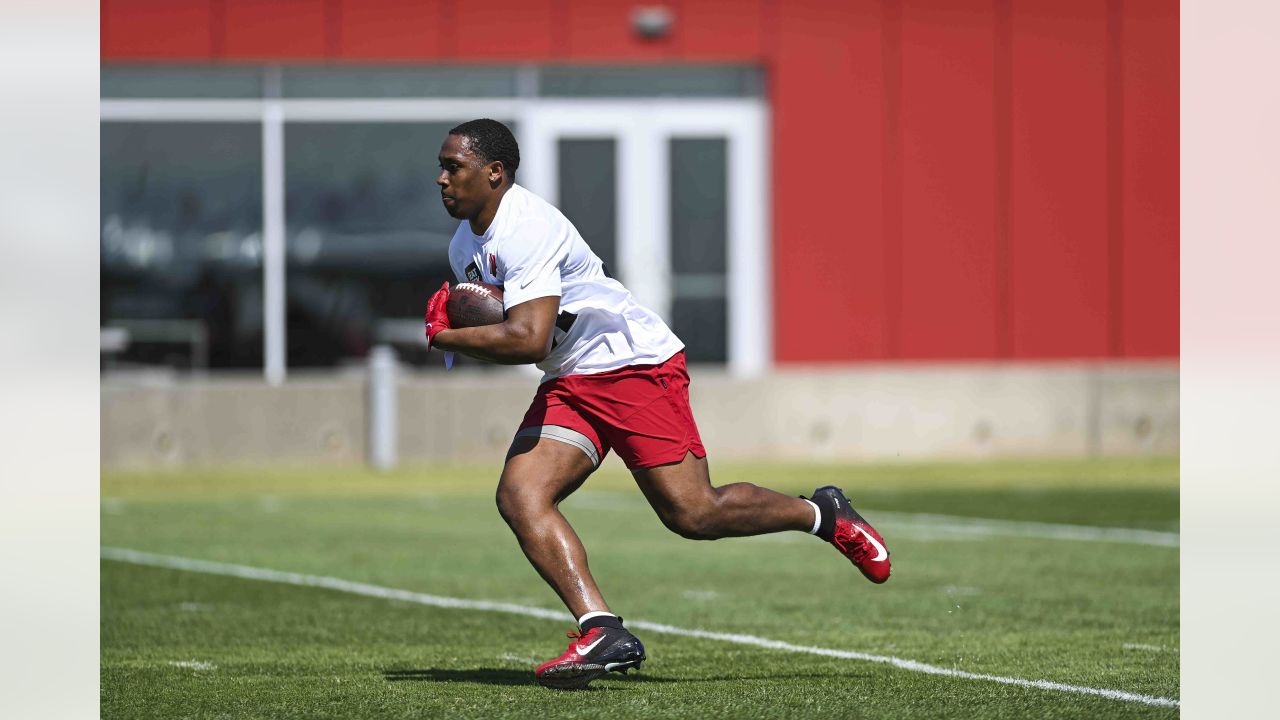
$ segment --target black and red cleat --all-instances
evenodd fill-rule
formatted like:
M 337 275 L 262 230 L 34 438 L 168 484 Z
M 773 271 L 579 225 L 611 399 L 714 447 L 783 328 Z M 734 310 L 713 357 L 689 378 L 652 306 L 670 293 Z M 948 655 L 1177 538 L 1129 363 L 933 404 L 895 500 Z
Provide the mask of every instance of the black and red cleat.
M 830 543 L 834 546 L 859 569 L 866 578 L 877 584 L 885 582 L 890 575 L 891 565 L 884 539 L 864 518 L 853 509 L 839 487 L 825 486 L 814 491 L 812 500 L 819 505 L 834 508 L 835 514 L 834 530 Z
M 624 628 L 596 627 L 583 633 L 569 632 L 567 636 L 574 639 L 562 655 L 539 666 L 535 671 L 536 680 L 543 686 L 558 689 L 584 689 L 593 680 L 609 672 L 623 672 L 638 667 L 646 659 L 644 647 L 640 640 Z

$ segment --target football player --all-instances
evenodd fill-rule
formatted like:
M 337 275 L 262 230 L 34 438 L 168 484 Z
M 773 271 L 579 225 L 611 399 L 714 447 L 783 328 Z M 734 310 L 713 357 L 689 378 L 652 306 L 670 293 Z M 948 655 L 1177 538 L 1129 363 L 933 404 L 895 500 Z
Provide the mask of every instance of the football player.
M 535 669 L 536 680 L 551 688 L 579 688 L 607 672 L 634 669 L 645 659 L 644 646 L 606 602 L 589 571 L 586 550 L 557 505 L 582 485 L 611 449 L 619 455 L 665 526 L 686 538 L 704 540 L 790 531 L 808 532 L 830 543 L 873 582 L 883 583 L 890 574 L 889 554 L 882 536 L 850 506 L 839 487 L 820 487 L 808 498 L 791 497 L 750 483 L 711 485 L 706 456 L 691 409 L 683 345 L 657 314 L 636 301 L 626 287 L 608 275 L 601 262 L 567 218 L 552 205 L 515 182 L 520 160 L 518 144 L 506 125 L 483 118 L 458 125 L 443 139 L 437 180 L 445 210 L 460 222 L 449 246 L 449 261 L 458 280 L 502 286 L 506 319 L 498 324 L 451 329 L 445 309 L 449 294 L 448 282 L 428 299 L 425 331 L 431 346 L 502 364 L 534 364 L 545 373 L 510 447 L 496 492 L 497 507 L 528 559 L 578 621 L 566 652 Z

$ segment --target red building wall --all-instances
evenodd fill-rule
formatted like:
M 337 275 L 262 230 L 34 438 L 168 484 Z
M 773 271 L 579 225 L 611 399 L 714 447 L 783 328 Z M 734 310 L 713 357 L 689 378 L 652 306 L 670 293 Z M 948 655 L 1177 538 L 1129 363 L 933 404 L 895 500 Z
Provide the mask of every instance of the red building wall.
M 775 359 L 781 363 L 897 359 L 1177 357 L 1178 351 L 1178 2 L 1172 0 L 869 0 L 835 3 L 824 0 L 667 0 L 677 20 L 671 36 L 658 41 L 639 40 L 628 27 L 635 0 L 491 0 L 483 5 L 450 0 L 102 0 L 102 51 L 104 62 L 633 62 L 750 62 L 767 67 L 772 115 Z M 798 280 L 833 301 L 815 306 L 788 290 Z

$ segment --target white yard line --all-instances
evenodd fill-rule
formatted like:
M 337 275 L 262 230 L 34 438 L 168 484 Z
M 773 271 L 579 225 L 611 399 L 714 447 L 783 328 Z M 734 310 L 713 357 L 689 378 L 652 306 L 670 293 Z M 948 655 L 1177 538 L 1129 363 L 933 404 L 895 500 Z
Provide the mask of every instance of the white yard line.
M 573 622 L 567 612 L 502 602 L 445 597 L 328 577 L 280 571 L 262 568 L 156 554 L 122 548 L 102 547 L 100 557 L 110 560 L 148 566 L 325 589 L 376 598 L 390 599 L 443 608 L 497 612 L 564 622 Z M 1158 697 L 1118 690 L 1080 686 L 1043 680 L 1035 680 L 967 672 L 896 657 L 794 644 L 750 635 L 714 632 L 697 629 L 689 629 L 653 622 L 631 620 L 630 627 L 656 633 L 708 639 L 781 651 L 887 664 L 901 669 L 928 674 L 1094 696 L 1115 700 L 1167 707 L 1180 707 L 1179 699 Z
M 172 666 L 191 669 L 199 671 L 206 671 L 216 669 L 216 665 L 206 662 L 193 660 L 187 661 L 170 661 L 168 664 Z
M 1122 647 L 1127 650 L 1137 650 L 1161 652 L 1166 650 L 1165 646 L 1160 646 L 1143 643 L 1124 643 Z
M 1131 528 L 1088 526 L 1053 523 L 1018 521 L 931 514 L 907 513 L 868 510 L 863 513 L 878 526 L 882 524 L 888 528 L 919 529 L 928 531 L 967 535 L 1028 537 L 1061 540 L 1125 543 L 1175 548 L 1180 546 L 1179 533 Z

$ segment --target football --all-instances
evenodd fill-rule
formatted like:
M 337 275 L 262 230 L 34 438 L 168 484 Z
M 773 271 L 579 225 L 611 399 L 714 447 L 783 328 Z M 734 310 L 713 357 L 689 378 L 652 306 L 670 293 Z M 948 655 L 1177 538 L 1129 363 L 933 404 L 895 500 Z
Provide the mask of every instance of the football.
M 492 284 L 465 282 L 455 285 L 450 292 L 446 307 L 446 311 L 451 327 L 462 328 L 501 323 L 505 318 L 502 289 Z

